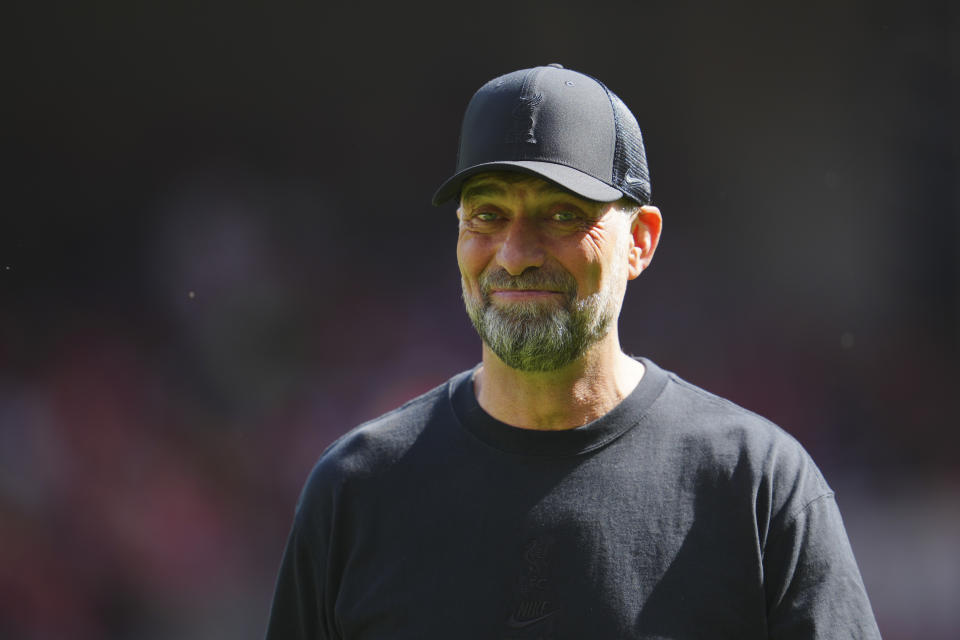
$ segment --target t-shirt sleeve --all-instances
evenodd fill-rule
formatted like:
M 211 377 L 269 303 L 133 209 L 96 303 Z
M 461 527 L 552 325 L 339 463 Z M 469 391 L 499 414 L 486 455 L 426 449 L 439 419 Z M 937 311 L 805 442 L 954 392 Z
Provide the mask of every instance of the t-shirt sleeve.
M 279 571 L 266 634 L 266 640 L 333 640 L 336 636 L 329 632 L 324 609 L 324 569 L 312 547 L 299 512 L 289 535 Z
M 764 579 L 767 602 L 769 638 L 777 640 L 846 639 L 880 639 L 880 634 L 832 492 L 825 492 L 798 506 L 784 518 L 782 528 L 771 533 L 763 557 Z
M 342 637 L 337 628 L 330 595 L 337 590 L 329 584 L 333 571 L 330 565 L 330 535 L 339 470 L 336 465 L 324 464 L 323 456 L 309 476 L 299 498 L 293 522 L 280 565 L 265 640 L 338 640 Z

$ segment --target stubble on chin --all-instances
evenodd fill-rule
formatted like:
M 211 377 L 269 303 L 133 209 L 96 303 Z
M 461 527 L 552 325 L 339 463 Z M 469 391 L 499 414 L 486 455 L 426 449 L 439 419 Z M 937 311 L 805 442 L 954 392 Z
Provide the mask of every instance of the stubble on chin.
M 541 372 L 557 370 L 579 358 L 606 333 L 612 319 L 607 311 L 608 303 L 602 291 L 578 301 L 575 281 L 566 274 L 553 274 L 537 271 L 515 278 L 503 271 L 480 277 L 479 295 L 471 294 L 463 280 L 463 295 L 468 316 L 483 341 L 505 364 L 520 371 Z M 543 289 L 558 291 L 565 295 L 559 304 L 554 300 L 496 303 L 492 301 L 491 292 L 494 288 Z

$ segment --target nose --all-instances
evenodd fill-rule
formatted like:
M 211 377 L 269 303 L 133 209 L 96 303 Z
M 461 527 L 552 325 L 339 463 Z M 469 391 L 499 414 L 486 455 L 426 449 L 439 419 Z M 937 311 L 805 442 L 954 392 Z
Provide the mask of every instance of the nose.
M 520 216 L 511 221 L 505 231 L 505 235 L 497 253 L 497 261 L 507 272 L 514 276 L 518 276 L 531 267 L 541 267 L 545 259 L 545 254 L 535 223 Z

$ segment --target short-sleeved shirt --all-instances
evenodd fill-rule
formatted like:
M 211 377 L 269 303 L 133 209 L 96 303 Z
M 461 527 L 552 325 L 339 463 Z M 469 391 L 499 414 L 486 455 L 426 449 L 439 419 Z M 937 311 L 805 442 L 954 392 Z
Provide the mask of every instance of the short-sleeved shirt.
M 555 431 L 523 430 L 495 420 L 477 404 L 469 370 L 390 413 L 348 432 L 323 453 L 303 489 L 281 567 L 267 635 L 268 640 L 450 639 L 721 638 L 880 638 L 831 489 L 800 443 L 769 421 L 684 381 L 643 358 L 646 372 L 636 389 L 607 415 L 580 428 Z

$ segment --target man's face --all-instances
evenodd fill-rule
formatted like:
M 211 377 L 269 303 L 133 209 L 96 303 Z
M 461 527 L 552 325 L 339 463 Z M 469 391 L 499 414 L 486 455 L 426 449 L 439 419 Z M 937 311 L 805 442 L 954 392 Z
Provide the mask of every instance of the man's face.
M 463 186 L 458 214 L 460 221 L 457 251 L 467 312 L 485 344 L 508 365 L 522 371 L 553 371 L 573 362 L 607 334 L 618 315 L 628 279 L 640 272 L 632 272 L 629 258 L 634 244 L 631 232 L 631 216 L 614 203 L 600 203 L 583 199 L 545 180 L 523 174 L 498 172 L 476 175 Z

